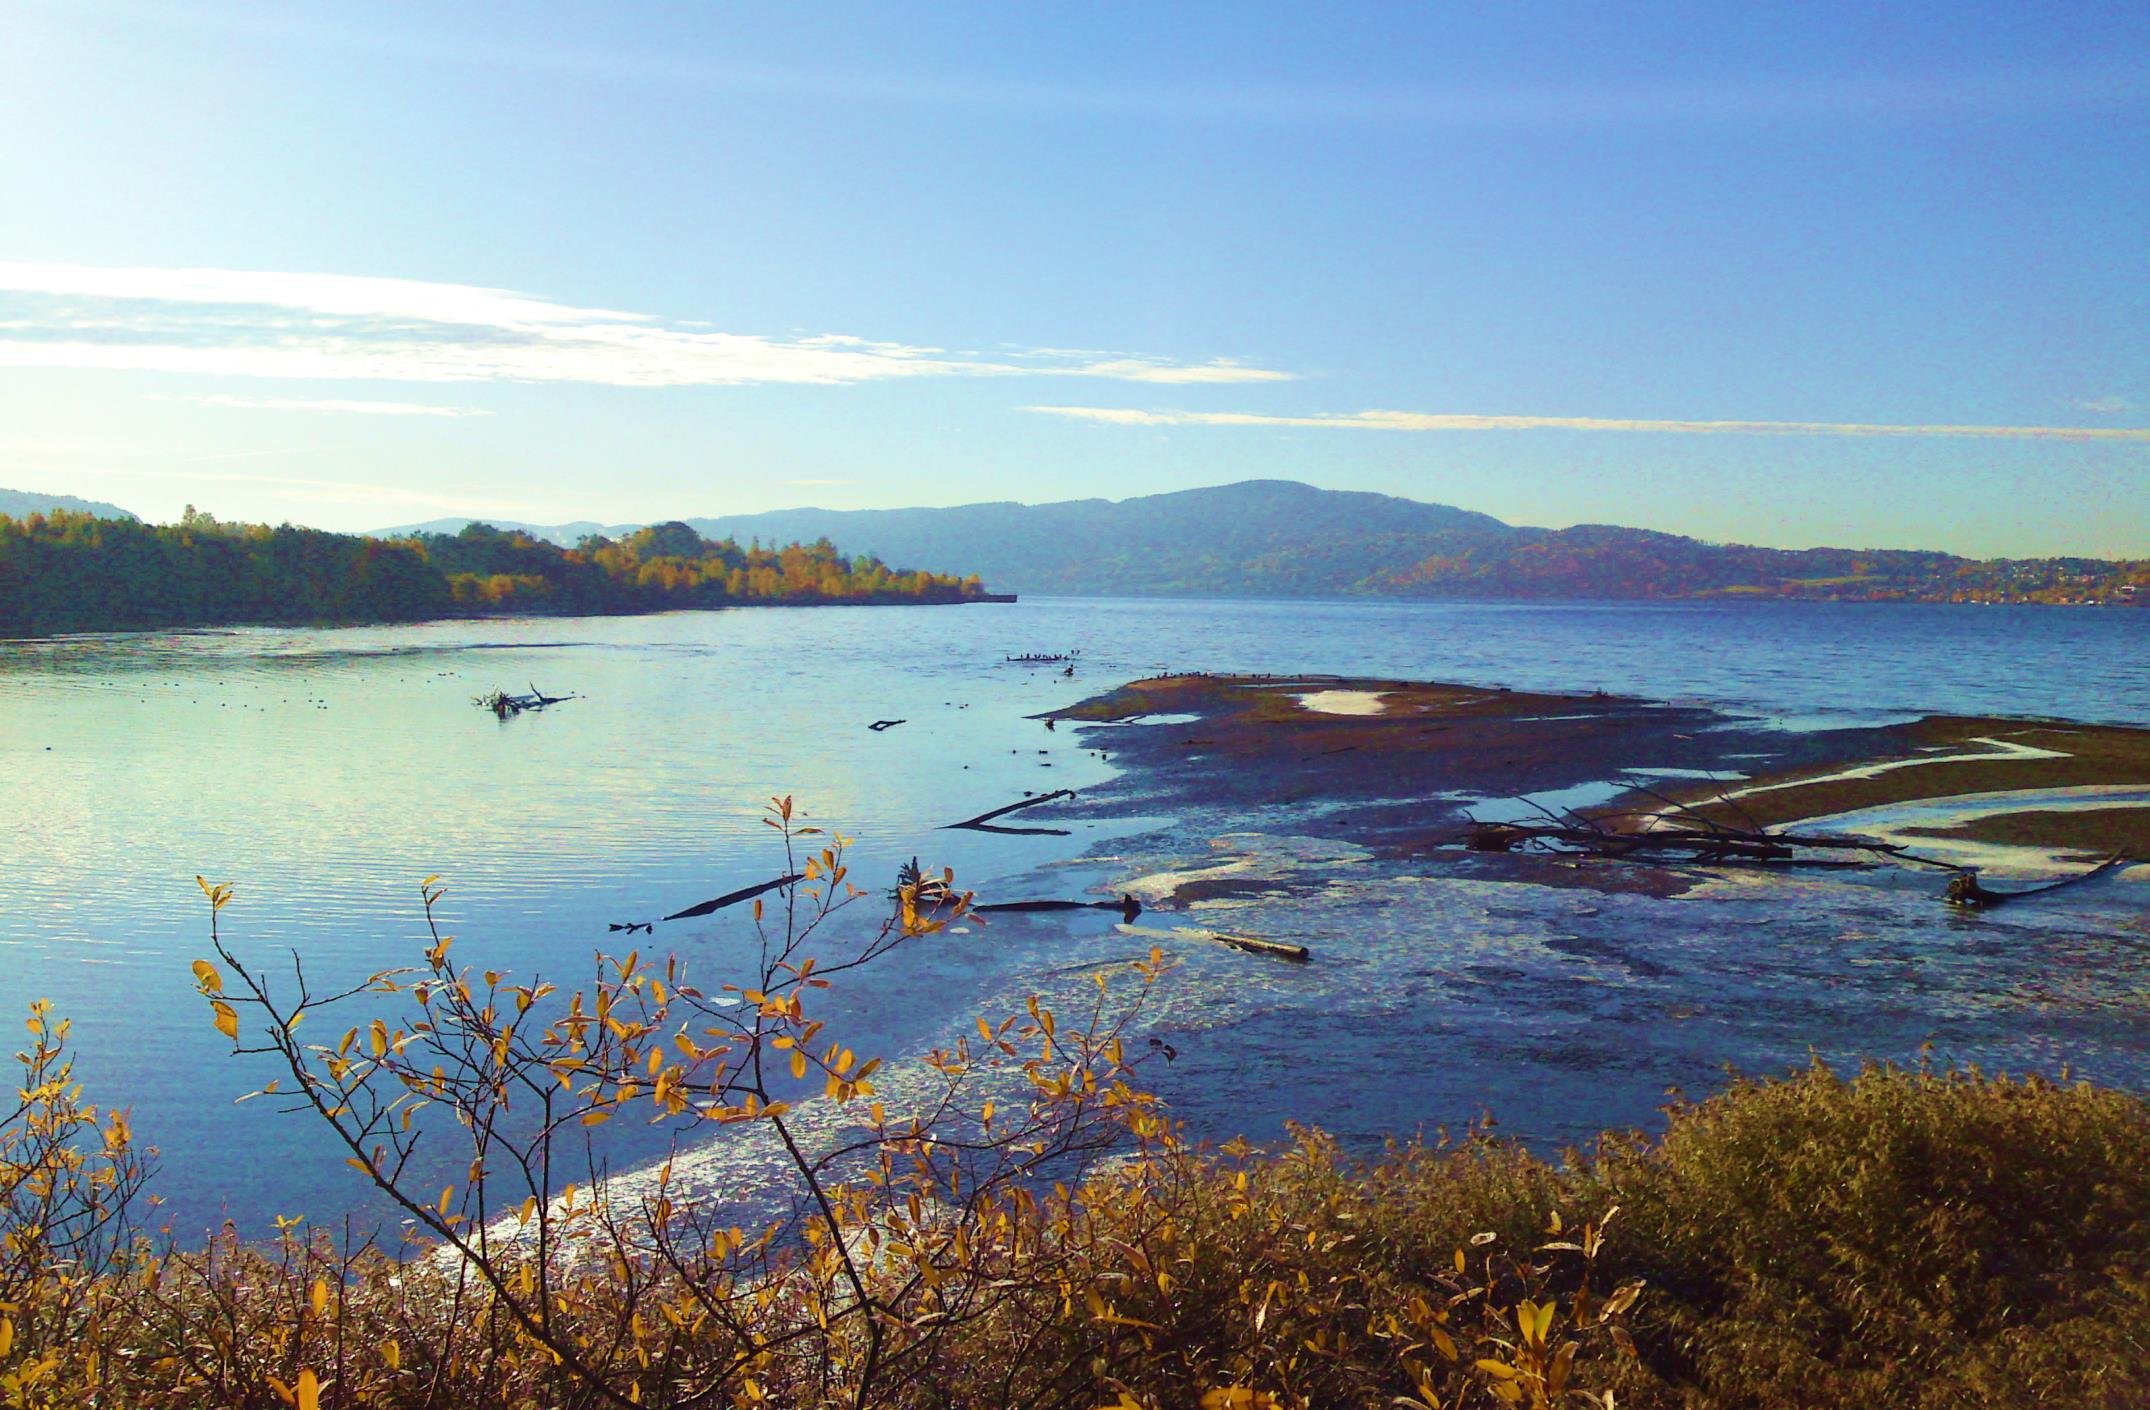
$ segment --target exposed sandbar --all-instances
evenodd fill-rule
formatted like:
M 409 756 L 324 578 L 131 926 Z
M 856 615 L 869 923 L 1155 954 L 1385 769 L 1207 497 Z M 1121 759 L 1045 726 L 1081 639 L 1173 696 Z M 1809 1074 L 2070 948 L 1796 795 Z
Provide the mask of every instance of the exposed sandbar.
M 1113 726 L 1093 734 L 1126 769 L 1124 791 L 1162 805 L 1292 810 L 1305 831 L 1340 837 L 1389 855 L 1413 855 L 1457 843 L 1470 819 L 1523 798 L 1636 827 L 1673 803 L 1722 818 L 1774 827 L 1939 798 L 2021 794 L 2020 799 L 1978 800 L 1983 812 L 1933 827 L 1981 843 L 2150 861 L 2150 806 L 2062 806 L 2049 791 L 2150 786 L 2150 730 L 2059 721 L 1932 716 L 1902 723 L 1798 731 L 1700 706 L 1604 695 L 1559 695 L 1421 682 L 1304 677 L 1171 676 L 1138 681 L 1060 712 L 1059 719 Z

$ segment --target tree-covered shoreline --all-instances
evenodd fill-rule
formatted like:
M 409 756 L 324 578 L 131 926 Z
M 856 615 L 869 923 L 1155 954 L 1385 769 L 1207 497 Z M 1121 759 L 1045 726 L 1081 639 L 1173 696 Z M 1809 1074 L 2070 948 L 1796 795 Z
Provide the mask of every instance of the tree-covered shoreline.
M 0 636 L 236 625 L 341 625 L 500 614 L 609 615 L 724 606 L 942 604 L 981 600 L 986 596 L 978 578 L 896 569 L 871 556 L 845 556 L 828 540 L 775 547 L 706 539 L 682 523 L 657 524 L 615 540 L 595 536 L 570 549 L 522 533 L 474 523 L 457 534 L 380 539 L 292 526 L 226 523 L 191 508 L 178 524 L 154 525 L 69 511 L 0 518 Z

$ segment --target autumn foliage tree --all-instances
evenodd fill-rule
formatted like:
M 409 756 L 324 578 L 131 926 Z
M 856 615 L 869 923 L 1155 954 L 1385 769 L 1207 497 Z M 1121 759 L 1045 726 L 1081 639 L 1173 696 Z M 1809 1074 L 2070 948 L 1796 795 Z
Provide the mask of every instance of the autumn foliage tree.
M 978 581 L 937 574 L 898 572 L 870 557 L 845 558 L 827 540 L 772 549 L 704 539 L 683 523 L 657 525 L 614 541 L 594 538 L 573 549 L 476 523 L 459 533 L 387 540 L 294 527 L 226 523 L 191 508 L 178 524 L 155 525 L 66 511 L 0 519 L 0 635 L 241 623 L 308 624 L 413 621 L 469 612 L 604 613 L 764 604 L 962 602 L 982 595 Z

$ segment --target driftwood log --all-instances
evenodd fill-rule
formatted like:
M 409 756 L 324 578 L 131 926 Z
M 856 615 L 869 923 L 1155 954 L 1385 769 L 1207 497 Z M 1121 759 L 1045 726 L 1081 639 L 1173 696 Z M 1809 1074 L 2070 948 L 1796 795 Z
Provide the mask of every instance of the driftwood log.
M 1954 866 L 1923 857 L 1903 845 L 1834 834 L 1806 834 L 1723 827 L 1662 827 L 1640 831 L 1619 831 L 1583 818 L 1543 823 L 1511 822 L 1472 822 L 1464 843 L 1472 851 L 1506 853 L 1530 846 L 1594 856 L 1618 858 L 1636 857 L 1712 862 L 1792 863 L 1802 851 L 1854 853 L 1957 870 Z
M 991 826 L 995 820 L 1019 811 L 1061 799 L 1073 799 L 1076 795 L 1073 789 L 1057 789 L 1043 794 L 1035 795 L 956 823 L 945 825 L 943 830 L 974 830 L 998 832 L 1021 835 L 1068 835 L 1064 829 L 1025 828 L 1004 828 Z
M 1478 852 L 1509 853 L 1532 846 L 1569 855 L 1710 863 L 1753 863 L 1780 866 L 1856 866 L 1863 862 L 1819 860 L 1799 855 L 1804 852 L 1862 853 L 1871 858 L 1935 867 L 1950 872 L 1944 895 L 1949 904 L 1970 909 L 1987 908 L 2099 877 L 2124 863 L 2116 856 L 2079 875 L 2023 890 L 1995 891 L 1982 884 L 1976 869 L 1921 855 L 1903 845 L 1846 835 L 1773 832 L 1758 827 L 1730 828 L 1684 809 L 1680 825 L 1625 832 L 1606 827 L 1598 819 L 1547 814 L 1548 822 L 1472 822 L 1464 845 Z
M 1143 910 L 1141 903 L 1124 892 L 1118 900 L 1079 901 L 1059 899 L 1040 899 L 971 904 L 966 910 L 971 914 L 1000 913 L 1040 913 L 1086 910 L 1118 911 L 1124 922 L 1132 922 Z M 915 857 L 898 869 L 896 886 L 890 893 L 891 898 L 900 902 L 906 890 L 911 894 L 913 908 L 923 911 L 952 907 L 964 895 L 953 890 L 948 874 L 925 874 Z
M 1945 899 L 1952 905 L 1977 909 L 1990 908 L 2010 901 L 2044 894 L 2107 874 L 2124 864 L 2125 858 L 2115 855 L 2086 872 L 2053 882 L 2020 890 L 1994 891 L 1982 885 L 1976 871 L 1967 869 L 1962 870 L 1948 882 Z
M 1131 922 L 1141 914 L 1143 909 L 1141 903 L 1130 895 L 1124 893 L 1117 901 L 1104 900 L 1087 902 L 1063 900 L 1034 900 L 978 904 L 971 907 L 972 913 L 1027 913 L 1075 910 L 1106 910 L 1119 911 L 1126 922 Z
M 1310 963 L 1312 956 L 1305 946 L 1260 937 L 1196 927 L 1175 927 L 1169 930 L 1123 923 L 1114 928 L 1124 934 L 1177 941 L 1191 940 L 1219 944 L 1248 953 L 1261 955 L 1294 963 Z
M 608 931 L 634 933 L 651 931 L 655 923 L 703 917 L 722 909 L 788 886 L 804 879 L 803 874 L 790 874 L 766 882 L 736 890 L 659 918 L 659 922 L 616 923 L 608 925 Z
M 506 720 L 526 711 L 541 709 L 547 706 L 578 698 L 574 696 L 551 697 L 546 695 L 532 683 L 530 693 L 526 695 L 515 695 L 496 689 L 475 697 L 473 703 L 494 712 L 499 719 Z

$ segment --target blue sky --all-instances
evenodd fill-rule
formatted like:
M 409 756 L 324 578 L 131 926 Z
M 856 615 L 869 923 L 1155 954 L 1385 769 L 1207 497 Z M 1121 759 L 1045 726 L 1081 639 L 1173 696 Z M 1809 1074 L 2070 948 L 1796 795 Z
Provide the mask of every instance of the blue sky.
M 105 497 L 161 519 L 191 501 L 222 515 L 362 528 L 459 512 L 540 520 L 633 520 L 817 504 L 846 507 L 1131 495 L 1267 475 L 1450 502 L 1526 523 L 1618 522 L 1748 542 L 1935 546 L 1977 553 L 2150 553 L 2150 10 L 2140 5 L 1430 6 L 260 5 L 0 2 L 0 484 Z

